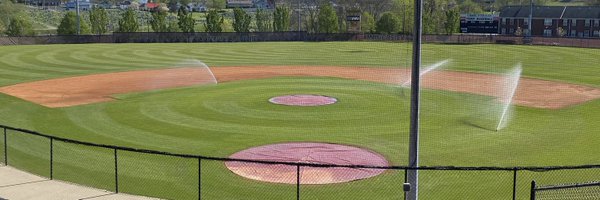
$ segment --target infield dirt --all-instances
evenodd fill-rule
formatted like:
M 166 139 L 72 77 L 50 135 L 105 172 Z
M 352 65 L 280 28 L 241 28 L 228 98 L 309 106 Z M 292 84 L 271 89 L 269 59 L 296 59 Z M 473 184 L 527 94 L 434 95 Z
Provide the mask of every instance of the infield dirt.
M 188 67 L 166 69 L 134 71 L 89 75 L 31 82 L 1 87 L 0 92 L 48 107 L 65 107 L 110 101 L 114 100 L 111 95 L 206 84 L 212 83 L 212 76 L 206 75 L 206 70 Z M 210 68 L 219 82 L 226 82 L 250 79 L 259 79 L 284 76 L 305 76 L 334 77 L 377 82 L 399 85 L 408 80 L 410 71 L 405 69 L 353 67 L 317 66 L 238 66 L 236 67 L 216 67 Z M 513 103 L 522 106 L 541 108 L 557 109 L 579 104 L 600 98 L 600 88 L 553 81 L 528 78 L 521 78 L 519 86 Z M 498 96 L 498 87 L 503 84 L 504 77 L 500 75 L 450 71 L 434 71 L 425 75 L 422 81 L 423 88 L 476 94 L 490 96 Z

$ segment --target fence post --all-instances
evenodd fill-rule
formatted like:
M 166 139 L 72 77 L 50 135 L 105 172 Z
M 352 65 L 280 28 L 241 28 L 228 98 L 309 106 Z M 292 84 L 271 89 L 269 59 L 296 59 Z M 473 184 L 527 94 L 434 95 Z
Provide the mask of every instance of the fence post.
M 530 200 L 534 200 L 536 199 L 535 194 L 536 196 L 536 190 L 535 192 L 536 187 L 536 183 L 534 179 L 531 183 L 530 199 Z
M 406 184 L 408 180 L 407 177 L 408 174 L 407 169 L 404 169 L 404 184 Z M 406 192 L 408 191 L 403 191 L 403 199 L 406 200 Z
M 53 138 L 50 138 L 50 179 L 53 180 Z
M 300 165 L 296 165 L 296 176 L 297 174 L 296 181 L 296 194 L 297 192 L 296 199 L 299 200 L 300 200 Z
M 118 157 L 117 150 L 115 147 L 114 152 L 114 164 L 115 170 L 114 168 L 115 176 L 115 192 L 118 193 L 119 193 L 119 189 L 118 176 Z
M 7 145 L 8 147 L 7 140 L 7 129 L 5 128 L 3 128 L 4 138 L 4 162 L 5 166 L 8 166 L 7 151 Z
M 516 196 L 517 182 L 517 176 L 518 170 L 515 168 L 513 171 L 513 186 L 512 199 L 515 200 L 516 200 Z
M 202 175 L 201 177 L 202 166 L 201 168 L 202 159 L 200 158 L 198 158 L 198 199 L 201 200 L 201 190 L 202 192 L 201 187 L 202 189 L 201 184 L 202 186 L 201 182 L 202 178 L 201 180 Z

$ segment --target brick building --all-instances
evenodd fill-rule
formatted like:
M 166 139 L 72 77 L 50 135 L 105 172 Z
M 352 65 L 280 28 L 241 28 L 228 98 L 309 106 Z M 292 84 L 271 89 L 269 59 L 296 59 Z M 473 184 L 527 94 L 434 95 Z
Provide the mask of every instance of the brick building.
M 561 37 L 600 38 L 600 6 L 534 6 L 533 10 L 532 25 L 532 36 L 557 37 Z M 499 33 L 506 35 L 526 35 L 528 32 L 528 22 L 530 6 L 508 6 L 501 9 L 500 14 L 500 18 Z

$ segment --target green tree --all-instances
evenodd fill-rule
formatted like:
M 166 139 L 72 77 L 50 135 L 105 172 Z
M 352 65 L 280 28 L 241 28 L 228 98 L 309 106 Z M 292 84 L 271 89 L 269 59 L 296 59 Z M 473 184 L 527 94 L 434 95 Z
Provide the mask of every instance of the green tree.
M 181 32 L 181 29 L 180 29 L 178 24 L 177 21 L 173 20 L 169 22 L 167 27 L 166 32 Z
M 193 19 L 192 12 L 189 12 L 186 6 L 181 6 L 178 11 L 178 25 L 180 29 L 184 32 L 188 33 L 192 33 L 194 32 L 195 20 Z
M 391 12 L 395 14 L 397 17 L 399 24 L 398 32 L 405 34 L 408 34 L 413 32 L 414 26 L 414 2 L 411 0 L 394 0 Z
M 239 8 L 235 8 L 234 11 L 234 18 L 233 27 L 236 32 L 250 32 L 250 28 L 251 16 L 244 11 L 243 9 Z
M 178 1 L 182 6 L 186 6 L 191 3 L 191 0 L 178 0 Z
M 285 7 L 278 7 L 274 10 L 276 11 L 273 14 L 273 28 L 275 32 L 279 32 L 288 31 L 290 26 L 290 12 L 289 8 Z
M 139 24 L 137 20 L 136 11 L 132 9 L 127 9 L 121 16 L 121 17 L 118 23 L 119 24 L 118 31 L 119 32 L 137 32 L 139 28 Z
M 482 6 L 476 3 L 471 0 L 464 0 L 463 2 L 459 4 L 460 10 L 462 13 L 473 14 L 477 14 L 484 13 L 483 8 Z
M 226 8 L 226 0 L 208 0 L 207 5 L 208 8 L 213 9 L 222 9 Z
M 28 17 L 22 16 L 16 16 L 11 19 L 6 31 L 7 36 L 29 36 L 34 35 L 34 31 L 33 30 L 32 25 Z
M 7 28 L 11 21 L 13 17 L 20 13 L 24 10 L 24 6 L 20 4 L 16 4 L 9 0 L 0 0 L 0 31 L 5 29 L 2 28 Z
M 318 32 L 318 11 L 315 11 L 309 10 L 307 14 L 308 14 L 305 18 L 305 23 L 307 31 L 311 33 L 315 33 Z
M 71 12 L 67 12 L 61 21 L 58 27 L 57 32 L 58 35 L 76 35 L 78 27 L 77 26 L 77 16 L 75 12 L 69 11 Z M 79 25 L 80 33 L 78 34 L 86 34 L 90 33 L 90 30 L 88 25 L 85 20 L 82 19 L 84 18 L 80 18 Z
M 331 7 L 330 3 L 324 3 L 326 4 L 322 5 L 320 11 L 319 9 L 318 18 L 318 32 L 323 33 L 334 33 L 338 32 L 338 18 L 336 13 L 332 6 Z
M 445 12 L 441 9 L 445 7 L 444 6 L 442 0 L 428 0 L 423 3 L 423 34 L 438 34 L 443 32 L 443 24 L 446 22 L 445 17 Z
M 217 10 L 211 9 L 206 15 L 206 19 L 205 28 L 206 32 L 222 32 L 222 25 L 224 22 L 224 18 L 219 14 Z
M 257 9 L 255 19 L 256 17 L 256 21 L 257 31 L 260 32 L 268 32 L 272 31 L 272 23 L 271 14 L 266 11 L 262 9 Z
M 376 31 L 375 28 L 375 19 L 370 13 L 365 11 L 365 12 L 362 13 L 361 20 L 361 28 L 362 32 L 369 33 L 373 33 Z
M 376 32 L 381 33 L 389 33 L 387 34 L 394 33 L 398 33 L 399 21 L 396 16 L 393 13 L 387 12 L 382 15 L 382 16 L 376 23 Z
M 91 29 L 92 33 L 100 35 L 105 33 L 108 32 L 108 28 L 109 20 L 107 11 L 103 8 L 96 6 L 95 5 L 89 13 L 89 17 L 91 25 Z
M 455 8 L 450 8 L 445 11 L 446 19 L 445 23 L 444 24 L 444 29 L 446 34 L 449 35 L 453 33 L 458 32 L 458 30 L 460 26 L 460 12 L 458 8 L 454 7 Z
M 168 12 L 160 9 L 157 9 L 151 13 L 152 18 L 150 21 L 150 25 L 153 31 L 156 32 L 168 32 L 168 26 L 166 16 L 167 18 Z

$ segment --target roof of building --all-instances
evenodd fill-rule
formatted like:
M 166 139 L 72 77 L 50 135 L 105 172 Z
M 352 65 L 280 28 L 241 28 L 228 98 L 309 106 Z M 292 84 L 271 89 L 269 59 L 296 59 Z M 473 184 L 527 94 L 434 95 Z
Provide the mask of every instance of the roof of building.
M 147 8 L 155 8 L 159 6 L 159 4 L 158 3 L 154 3 L 150 2 L 151 3 L 146 3 L 145 6 Z
M 533 18 L 551 18 L 555 19 L 562 18 L 592 18 L 596 19 L 600 18 L 600 6 L 533 6 Z M 500 17 L 504 18 L 508 17 L 513 18 L 527 18 L 530 13 L 530 6 L 506 6 L 501 9 L 500 13 Z
M 563 18 L 600 18 L 600 6 L 581 6 L 579 7 L 571 7 L 566 10 L 564 15 Z

